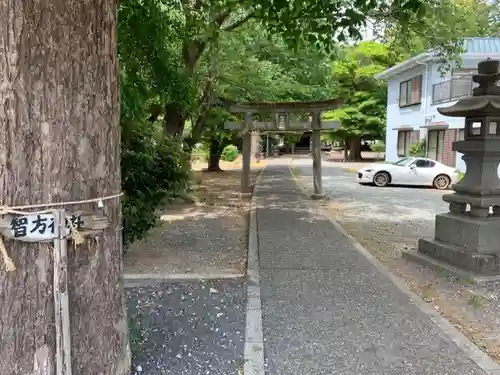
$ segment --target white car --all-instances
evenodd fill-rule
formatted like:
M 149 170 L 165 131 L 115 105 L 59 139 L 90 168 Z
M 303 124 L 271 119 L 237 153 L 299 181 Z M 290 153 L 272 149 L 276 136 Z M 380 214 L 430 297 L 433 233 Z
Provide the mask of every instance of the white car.
M 445 165 L 434 160 L 418 157 L 404 157 L 393 163 L 378 163 L 370 165 L 361 169 L 357 173 L 357 182 L 361 184 L 366 183 L 372 183 L 377 186 L 382 187 L 390 184 L 405 185 L 433 186 L 438 189 L 447 189 L 453 183 L 458 182 L 459 176 L 459 172 L 454 168 Z

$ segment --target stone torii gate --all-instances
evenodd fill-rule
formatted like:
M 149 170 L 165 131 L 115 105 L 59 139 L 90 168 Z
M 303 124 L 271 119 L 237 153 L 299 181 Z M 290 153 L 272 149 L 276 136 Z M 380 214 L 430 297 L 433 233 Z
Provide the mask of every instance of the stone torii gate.
M 243 160 L 241 183 L 241 195 L 250 194 L 250 181 L 251 143 L 251 133 L 255 131 L 274 132 L 281 133 L 285 132 L 312 131 L 312 147 L 314 192 L 311 198 L 318 199 L 324 197 L 322 186 L 321 157 L 321 146 L 320 133 L 324 130 L 331 130 L 340 128 L 340 121 L 321 121 L 321 112 L 338 108 L 343 102 L 338 98 L 326 100 L 303 102 L 253 102 L 231 105 L 228 110 L 233 113 L 244 113 L 244 122 L 225 122 L 225 129 L 242 132 L 243 141 L 242 150 L 242 162 Z M 259 122 L 253 121 L 253 113 L 267 113 L 273 115 L 273 120 L 268 122 Z M 290 121 L 289 115 L 292 113 L 310 113 L 310 121 Z

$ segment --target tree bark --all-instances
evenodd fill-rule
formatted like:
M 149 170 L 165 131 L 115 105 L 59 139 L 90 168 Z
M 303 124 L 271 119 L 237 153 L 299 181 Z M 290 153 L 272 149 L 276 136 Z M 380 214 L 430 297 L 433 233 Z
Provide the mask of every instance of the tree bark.
M 220 167 L 221 145 L 219 141 L 215 139 L 213 139 L 210 144 L 210 149 L 209 156 L 207 172 L 219 172 L 223 170 Z
M 355 137 L 357 138 L 352 138 L 349 143 L 350 155 L 350 161 L 360 161 L 362 160 L 361 153 L 361 138 L 359 137 Z
M 350 143 L 348 138 L 347 137 L 344 141 L 344 147 L 343 151 L 344 157 L 344 162 L 350 161 L 349 160 L 349 151 Z
M 206 42 L 202 42 L 198 40 L 187 40 L 183 42 L 182 52 L 182 56 L 184 64 L 183 71 L 183 76 L 185 80 L 192 80 L 197 65 L 201 56 L 206 48 Z M 186 119 L 182 110 L 177 103 L 167 103 L 165 106 L 164 129 L 165 134 L 176 137 L 177 136 L 182 136 L 184 129 Z
M 182 135 L 184 128 L 185 119 L 179 107 L 174 103 L 170 103 L 165 105 L 164 128 L 164 133 L 174 137 Z
M 116 51 L 116 24 L 117 2 L 113 0 L 93 0 L 12 1 L 0 0 L 0 9 L 0 118 L 0 202 L 10 206 L 80 200 L 115 194 L 121 191 L 120 160 L 119 91 Z M 76 248 L 68 241 L 68 284 L 73 375 L 103 374 L 108 375 L 125 375 L 130 373 L 130 357 L 121 273 L 122 269 L 121 210 L 119 199 L 105 201 L 104 213 L 112 224 L 100 236 L 88 238 Z M 17 271 L 6 273 L 4 261 L 0 262 L 0 375 L 55 375 L 55 347 L 53 273 L 53 256 L 49 244 L 6 241 L 7 250 L 17 267 Z M 96 204 L 65 206 L 68 212 L 82 210 L 96 211 Z

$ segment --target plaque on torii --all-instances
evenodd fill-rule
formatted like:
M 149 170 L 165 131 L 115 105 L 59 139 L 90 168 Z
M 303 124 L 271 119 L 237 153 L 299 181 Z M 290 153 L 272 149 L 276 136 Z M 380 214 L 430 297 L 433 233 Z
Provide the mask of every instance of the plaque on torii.
M 340 121 L 321 121 L 321 112 L 338 108 L 342 103 L 341 99 L 336 98 L 321 101 L 299 102 L 253 102 L 229 105 L 229 111 L 233 113 L 244 113 L 244 120 L 239 122 L 225 122 L 225 130 L 242 131 L 243 143 L 242 152 L 243 162 L 241 186 L 241 191 L 242 195 L 250 195 L 250 184 L 251 132 L 255 131 L 266 132 L 298 132 L 311 131 L 313 165 L 314 199 L 318 199 L 324 196 L 322 190 L 321 163 L 321 147 L 320 132 L 326 130 L 334 130 L 340 128 Z M 305 113 L 310 114 L 310 121 L 290 121 L 290 113 Z M 253 113 L 267 113 L 272 115 L 272 121 L 264 122 L 253 121 Z

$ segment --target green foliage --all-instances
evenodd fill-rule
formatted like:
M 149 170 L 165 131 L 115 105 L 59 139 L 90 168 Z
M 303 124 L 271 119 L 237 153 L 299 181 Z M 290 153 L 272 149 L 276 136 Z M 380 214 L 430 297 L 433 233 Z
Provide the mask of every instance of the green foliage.
M 401 24 L 396 22 L 387 24 L 382 33 L 386 42 L 390 44 L 392 50 L 401 55 L 402 59 L 432 49 L 441 61 L 442 73 L 451 67 L 450 61 L 460 65 L 459 55 L 463 50 L 463 37 L 497 36 L 500 18 L 498 16 L 499 7 L 497 3 L 484 0 L 438 0 L 429 2 L 425 7 L 427 8 L 426 17 L 420 17 L 417 12 L 409 16 L 409 24 L 419 26 L 408 28 L 408 24 Z
M 121 162 L 122 174 L 122 187 L 125 193 L 123 204 L 124 243 L 126 244 L 142 237 L 156 222 L 156 208 L 167 198 L 173 198 L 184 192 L 188 186 L 189 177 L 188 166 L 189 157 L 178 142 L 164 135 L 160 131 L 156 131 L 151 125 L 138 122 L 123 122 L 122 127 L 122 158 Z
M 217 79 L 213 88 L 215 97 L 219 99 L 234 102 L 257 101 L 284 101 L 325 99 L 331 96 L 331 64 L 330 55 L 311 44 L 305 45 L 302 52 L 292 50 L 279 35 L 272 35 L 264 29 L 258 27 L 258 22 L 250 20 L 249 24 L 231 33 L 226 33 L 220 36 L 216 57 Z M 241 121 L 243 118 L 237 118 L 222 108 L 210 109 L 203 124 L 202 139 L 207 143 L 218 142 L 222 148 L 226 145 L 237 141 L 234 133 L 224 131 L 224 121 Z M 259 120 L 271 120 L 264 117 Z
M 215 90 L 217 97 L 233 101 L 274 101 L 315 100 L 327 98 L 331 95 L 330 55 L 311 44 L 305 44 L 300 52 L 292 50 L 280 36 L 273 35 L 264 30 L 259 28 L 257 22 L 252 21 L 246 26 L 233 33 L 224 34 L 220 40 L 217 58 L 218 77 Z
M 343 106 L 337 110 L 323 114 L 325 119 L 341 120 L 341 128 L 333 133 L 339 137 L 346 138 L 359 138 L 367 136 L 380 139 L 384 137 L 386 109 L 386 83 L 375 78 L 376 74 L 384 70 L 395 62 L 397 58 L 387 46 L 374 42 L 362 42 L 355 46 L 348 46 L 343 49 L 339 59 L 333 63 L 333 75 L 337 82 L 334 91 L 337 97 L 345 98 Z
M 426 150 L 426 145 L 425 140 L 420 140 L 415 143 L 411 145 L 410 146 L 408 151 L 411 156 L 418 156 L 422 157 L 425 156 Z
M 312 0 L 298 2 L 293 0 L 252 0 L 243 2 L 230 0 L 201 0 L 189 5 L 168 0 L 154 0 L 167 9 L 174 25 L 178 25 L 177 34 L 179 43 L 172 55 L 177 59 L 182 80 L 173 80 L 197 89 L 197 104 L 187 117 L 202 118 L 209 107 L 207 97 L 215 98 L 257 100 L 264 97 L 268 100 L 277 100 L 284 98 L 294 100 L 311 100 L 318 97 L 330 96 L 329 86 L 321 82 L 326 75 L 320 72 L 327 67 L 322 58 L 323 54 L 337 51 L 339 42 L 360 39 L 360 31 L 368 22 L 389 27 L 397 25 L 400 36 L 409 35 L 410 31 L 422 32 L 425 19 L 438 9 L 447 9 L 447 3 L 455 0 L 419 0 L 393 1 L 380 0 L 347 2 Z M 194 127 L 191 143 L 197 142 L 203 131 L 204 121 L 195 121 L 199 125 Z M 215 80 L 218 85 L 225 83 L 226 89 L 217 89 L 215 95 L 209 95 Z M 179 104 L 174 111 L 180 115 L 185 114 L 187 106 Z M 442 40 L 443 50 L 451 49 L 448 40 Z M 182 134 L 184 130 L 171 126 L 177 134 Z M 230 71 L 238 71 L 237 78 Z
M 284 139 L 285 144 L 294 144 L 300 141 L 302 134 L 294 133 L 285 133 L 283 137 Z
M 238 148 L 234 145 L 228 145 L 226 146 L 225 146 L 221 154 L 221 159 L 225 161 L 231 162 L 237 159 L 237 158 L 239 154 Z
M 135 0 L 122 0 L 120 4 L 118 15 L 118 55 L 120 62 L 121 73 L 129 83 L 134 85 L 134 91 L 151 103 L 157 103 L 161 107 L 166 103 L 175 103 L 186 113 L 196 106 L 196 93 L 197 87 L 190 81 L 185 80 L 179 70 L 182 64 L 181 51 L 181 44 L 182 30 L 184 26 L 178 12 L 172 11 L 172 4 L 164 0 L 149 0 L 145 2 L 139 2 Z
M 120 115 L 120 122 L 122 130 L 122 187 L 126 195 L 122 202 L 123 216 L 123 237 L 125 245 L 142 237 L 156 223 L 156 209 L 168 199 L 183 193 L 188 187 L 189 170 L 188 166 L 189 158 L 178 141 L 163 136 L 161 127 L 156 119 L 160 117 L 165 103 L 176 102 L 178 107 L 187 113 L 193 106 L 196 95 L 190 82 L 184 81 L 179 71 L 180 63 L 179 37 L 182 26 L 175 12 L 168 8 L 163 0 L 153 0 L 145 2 L 139 2 L 132 0 L 122 0 L 118 14 L 118 54 L 120 69 L 121 110 Z
M 169 108 L 167 119 L 173 114 L 189 123 L 189 129 L 179 129 L 176 134 L 189 137 L 188 147 L 201 140 L 206 145 L 214 143 L 220 151 L 228 144 L 238 143 L 237 135 L 224 130 L 224 121 L 239 120 L 222 108 L 210 108 L 212 100 L 247 101 L 252 100 L 269 101 L 316 100 L 339 95 L 347 99 L 344 107 L 328 115 L 342 120 L 342 129 L 331 136 L 336 137 L 369 135 L 381 139 L 385 121 L 386 85 L 374 79 L 374 75 L 404 57 L 408 50 L 389 48 L 376 43 L 361 43 L 357 46 L 339 49 L 336 42 L 360 36 L 359 30 L 369 19 L 388 28 L 387 35 L 394 46 L 396 33 L 399 41 L 408 36 L 423 35 L 423 41 L 434 27 L 427 19 L 450 9 L 450 0 L 434 0 L 327 2 L 316 0 L 295 1 L 291 0 L 253 0 L 242 2 L 230 0 L 200 0 L 190 4 L 169 0 L 122 0 L 118 15 L 118 56 L 120 68 L 122 141 L 123 145 L 122 175 L 126 198 L 123 206 L 126 243 L 139 238 L 154 224 L 156 208 L 163 199 L 179 194 L 187 187 L 188 159 L 178 142 L 161 136 L 159 122 L 163 120 L 165 107 Z M 432 40 L 440 42 L 446 50 L 453 50 L 456 43 L 447 44 L 448 39 L 430 35 Z M 331 73 L 331 55 L 340 56 Z
M 378 153 L 385 152 L 386 147 L 384 143 L 382 142 L 377 142 L 371 145 L 372 152 L 373 151 Z

